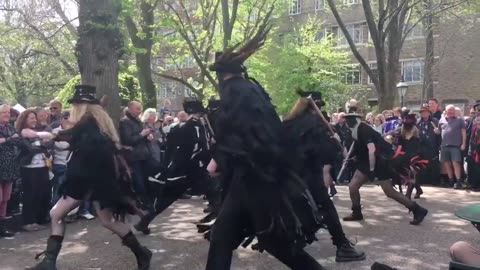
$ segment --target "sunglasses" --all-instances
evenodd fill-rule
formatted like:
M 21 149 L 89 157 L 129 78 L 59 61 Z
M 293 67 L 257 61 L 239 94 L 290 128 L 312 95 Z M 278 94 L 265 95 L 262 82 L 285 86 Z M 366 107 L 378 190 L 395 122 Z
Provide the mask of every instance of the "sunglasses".
M 51 107 L 50 110 L 57 110 L 59 108 L 57 107 Z

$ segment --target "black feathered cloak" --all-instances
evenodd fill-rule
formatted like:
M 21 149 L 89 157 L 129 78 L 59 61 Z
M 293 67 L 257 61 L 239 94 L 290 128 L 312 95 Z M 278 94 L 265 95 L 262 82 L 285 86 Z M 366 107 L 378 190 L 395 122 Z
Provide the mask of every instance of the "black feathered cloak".
M 321 217 L 306 184 L 294 172 L 291 162 L 295 157 L 290 155 L 292 146 L 286 138 L 282 124 L 272 105 L 268 96 L 261 86 L 247 79 L 237 77 L 225 81 L 220 90 L 220 106 L 216 123 L 216 149 L 214 155 L 222 174 L 224 197 L 234 193 L 236 197 L 245 201 L 248 214 L 244 217 L 251 226 L 243 230 L 245 234 L 239 235 L 239 239 L 250 236 L 255 235 L 260 239 L 274 238 L 283 240 L 291 245 L 293 251 L 296 247 L 301 248 L 315 239 L 314 235 L 321 222 Z

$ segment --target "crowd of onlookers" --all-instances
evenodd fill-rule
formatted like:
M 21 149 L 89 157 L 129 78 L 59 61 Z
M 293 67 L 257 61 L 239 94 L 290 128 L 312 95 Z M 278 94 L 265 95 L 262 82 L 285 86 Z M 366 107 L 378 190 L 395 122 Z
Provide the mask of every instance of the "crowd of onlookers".
M 69 111 L 62 108 L 62 103 L 53 99 L 46 107 L 22 109 L 18 111 L 6 104 L 0 105 L 0 238 L 13 236 L 13 232 L 9 231 L 6 225 L 12 217 L 21 216 L 22 230 L 29 232 L 44 229 L 49 221 L 49 210 L 59 200 L 70 153 L 68 142 L 52 140 L 55 136 L 69 124 Z M 135 191 L 141 194 L 146 193 L 146 179 L 149 168 L 158 168 L 159 166 L 166 137 L 171 129 L 187 120 L 188 116 L 185 112 L 178 112 L 174 118 L 168 100 L 160 112 L 150 108 L 143 112 L 141 103 L 133 101 L 125 108 L 121 110 L 123 114 L 118 128 L 123 146 L 128 152 L 128 160 L 133 172 L 133 180 Z M 71 222 L 78 218 L 93 219 L 95 214 L 87 200 L 76 209 L 72 211 L 66 221 Z M 145 201 L 146 206 L 153 203 Z
M 407 108 L 396 107 L 391 110 L 386 110 L 379 114 L 366 113 L 364 120 L 388 140 L 388 135 L 402 126 L 402 118 L 409 114 L 416 114 L 417 123 L 415 133 L 420 139 L 430 162 L 427 168 L 420 174 L 422 179 L 416 179 L 426 184 L 441 186 L 451 186 L 457 189 L 463 189 L 467 183 L 467 187 L 474 191 L 480 190 L 480 176 L 479 172 L 480 162 L 476 156 L 480 147 L 478 125 L 480 121 L 480 100 L 470 106 L 468 115 L 464 116 L 463 111 L 453 105 L 446 105 L 443 110 L 436 98 L 430 100 L 422 105 L 419 111 L 411 111 Z M 347 149 L 351 143 L 350 132 L 345 123 L 345 111 L 331 114 L 330 122 L 336 130 Z

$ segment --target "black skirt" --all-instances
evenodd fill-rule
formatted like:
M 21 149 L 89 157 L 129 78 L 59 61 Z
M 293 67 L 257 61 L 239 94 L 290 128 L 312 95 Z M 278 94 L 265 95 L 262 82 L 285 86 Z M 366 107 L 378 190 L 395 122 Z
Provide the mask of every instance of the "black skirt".
M 376 180 L 383 181 L 392 179 L 395 173 L 392 167 L 391 161 L 387 159 L 379 157 L 377 157 L 376 160 L 375 168 L 374 173 Z M 358 160 L 355 164 L 355 168 L 366 175 L 368 175 L 370 171 L 370 168 L 369 161 L 362 160 Z M 372 181 L 375 179 L 369 179 Z

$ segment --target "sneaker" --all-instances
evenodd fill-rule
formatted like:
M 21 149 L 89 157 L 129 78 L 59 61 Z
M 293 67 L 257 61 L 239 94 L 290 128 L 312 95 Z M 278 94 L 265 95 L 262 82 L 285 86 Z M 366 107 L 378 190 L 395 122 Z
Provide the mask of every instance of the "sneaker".
M 83 219 L 90 220 L 96 219 L 95 218 L 95 216 L 94 216 L 88 212 L 80 214 L 79 213 L 78 217 Z
M 33 224 L 29 224 L 22 226 L 22 229 L 27 232 L 33 232 L 38 231 L 38 228 Z

